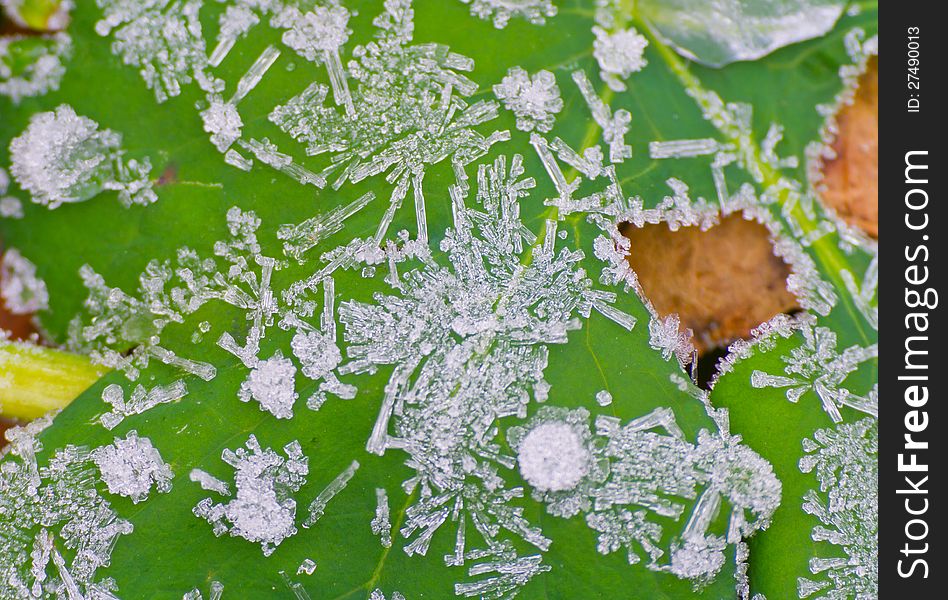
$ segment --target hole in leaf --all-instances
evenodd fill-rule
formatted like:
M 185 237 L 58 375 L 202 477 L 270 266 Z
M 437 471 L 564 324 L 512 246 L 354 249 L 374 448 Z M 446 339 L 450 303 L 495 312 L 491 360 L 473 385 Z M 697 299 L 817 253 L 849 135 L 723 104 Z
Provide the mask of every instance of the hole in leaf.
M 867 71 L 861 78 L 852 104 L 843 107 L 837 116 L 839 133 L 832 147 L 837 157 L 825 163 L 823 178 L 820 185 L 823 202 L 834 210 L 846 222 L 861 229 L 874 238 L 878 237 L 878 74 L 877 61 L 874 57 L 869 63 Z
M 790 267 L 774 254 L 767 229 L 761 224 L 733 215 L 721 219 L 721 223 L 703 232 L 697 227 L 685 227 L 672 232 L 665 224 L 649 225 L 639 228 L 627 224 L 623 232 L 631 241 L 629 262 L 637 274 L 644 292 L 662 317 L 675 313 L 679 315 L 682 328 L 691 328 L 694 333 L 694 344 L 698 352 L 697 379 L 706 383 L 710 378 L 719 357 L 725 354 L 727 345 L 739 338 L 749 338 L 751 330 L 777 314 L 798 310 L 797 300 L 786 288 L 786 280 L 790 273 Z

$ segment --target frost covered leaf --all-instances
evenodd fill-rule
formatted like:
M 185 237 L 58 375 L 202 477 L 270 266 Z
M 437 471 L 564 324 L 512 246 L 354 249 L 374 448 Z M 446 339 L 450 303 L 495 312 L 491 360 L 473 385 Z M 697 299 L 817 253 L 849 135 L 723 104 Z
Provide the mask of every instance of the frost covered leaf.
M 719 67 L 738 61 L 755 60 L 785 46 L 824 35 L 832 29 L 848 4 L 842 0 L 727 0 L 720 2 L 708 2 L 701 0 L 637 0 L 636 8 L 643 18 L 647 19 L 676 50 L 686 57 L 708 66 Z
M 72 581 L 87 598 L 146 596 L 159 586 L 173 597 L 415 598 L 420 597 L 612 597 L 618 589 L 637 589 L 643 597 L 727 598 L 749 587 L 777 598 L 795 594 L 801 577 L 822 590 L 853 575 L 837 562 L 864 536 L 830 514 L 836 435 L 871 440 L 872 428 L 842 429 L 873 416 L 875 280 L 871 245 L 827 216 L 808 189 L 807 169 L 815 165 L 833 128 L 825 119 L 872 41 L 874 12 L 845 16 L 827 36 L 783 49 L 760 61 L 713 70 L 684 63 L 640 17 L 607 0 L 589 6 L 562 1 L 124 1 L 98 0 L 75 9 L 71 58 L 58 84 L 19 101 L 0 95 L 0 192 L 10 217 L 0 221 L 4 241 L 31 264 L 11 259 L 12 297 L 49 297 L 39 317 L 50 336 L 114 369 L 2 463 L 13 481 L 0 501 L 16 507 L 67 474 L 57 493 L 68 501 L 78 494 L 98 512 L 16 522 L 11 580 L 62 595 Z M 619 223 L 709 227 L 731 212 L 765 223 L 793 271 L 792 288 L 817 321 L 757 354 L 747 349 L 714 389 L 713 404 L 686 379 L 691 342 L 675 318 L 656 315 L 628 265 Z M 769 567 L 790 544 L 802 549 L 789 570 Z M 758 412 L 762 395 L 785 414 L 777 437 L 771 414 Z M 161 201 L 120 206 L 133 185 Z M 816 526 L 831 549 L 809 553 Z

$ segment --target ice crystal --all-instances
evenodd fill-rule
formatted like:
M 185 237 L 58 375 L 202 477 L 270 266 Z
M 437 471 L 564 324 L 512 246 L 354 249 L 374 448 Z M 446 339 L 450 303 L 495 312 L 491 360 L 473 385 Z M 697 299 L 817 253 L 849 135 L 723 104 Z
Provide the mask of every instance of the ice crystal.
M 740 438 L 700 431 L 696 443 L 687 442 L 670 409 L 661 408 L 623 425 L 614 417 L 598 416 L 595 433 L 590 431 L 588 410 L 544 406 L 528 423 L 508 429 L 508 442 L 517 455 L 521 474 L 532 487 L 534 498 L 544 503 L 549 513 L 566 518 L 584 512 L 587 525 L 599 533 L 598 548 L 603 555 L 625 548 L 630 565 L 642 562 L 636 548 L 641 548 L 649 558 L 649 569 L 668 571 L 682 578 L 703 580 L 714 575 L 724 563 L 724 548 L 765 524 L 779 503 L 780 485 L 768 463 L 740 443 Z M 719 533 L 712 531 L 712 524 L 725 502 L 731 506 L 727 530 Z M 667 518 L 685 524 L 671 539 L 661 523 Z
M 464 583 L 455 584 L 455 593 L 459 596 L 497 599 L 514 597 L 521 588 L 537 575 L 551 570 L 550 566 L 542 564 L 542 558 L 539 554 L 525 557 L 514 557 L 496 561 L 477 564 L 469 568 L 469 576 L 473 577 L 483 575 L 489 576 L 476 582 Z
M 164 463 L 158 451 L 147 437 L 139 437 L 136 430 L 130 430 L 124 438 L 115 437 L 113 444 L 97 448 L 92 452 L 92 456 L 110 493 L 128 497 L 135 503 L 145 500 L 154 485 L 159 492 L 164 493 L 170 491 L 173 474 L 168 465 Z
M 12 196 L 0 196 L 0 218 L 21 219 L 24 217 L 23 205 L 19 198 Z
M 96 468 L 87 448 L 68 445 L 56 451 L 44 465 L 37 464 L 36 453 L 43 449 L 34 436 L 50 423 L 50 419 L 40 419 L 26 426 L 9 430 L 6 435 L 10 443 L 0 473 L 0 598 L 114 598 L 115 584 L 111 579 L 95 580 L 96 570 L 109 564 L 111 552 L 119 537 L 132 533 L 132 524 L 119 518 L 108 502 L 96 490 Z
M 113 35 L 112 52 L 120 57 L 126 65 L 137 67 L 148 88 L 153 89 L 158 103 L 180 94 L 181 86 L 195 79 L 204 85 L 209 81 L 204 71 L 208 61 L 198 13 L 204 0 L 95 0 L 105 17 L 96 23 L 95 30 L 100 36 Z
M 817 542 L 829 542 L 845 555 L 823 555 L 810 559 L 810 571 L 816 578 L 798 577 L 798 597 L 840 600 L 847 598 L 875 598 L 878 594 L 878 496 L 870 492 L 878 488 L 878 424 L 875 418 L 866 418 L 853 423 L 842 423 L 834 429 L 818 429 L 811 439 L 804 439 L 805 454 L 799 465 L 802 473 L 814 472 L 820 483 L 819 491 L 809 490 L 804 496 L 803 510 L 817 517 L 821 523 L 812 530 L 812 539 Z
M 238 397 L 248 403 L 251 399 L 259 403 L 261 409 L 271 413 L 277 418 L 288 419 L 293 416 L 293 405 L 298 396 L 294 390 L 296 368 L 291 360 L 283 357 L 281 351 L 277 350 L 275 354 L 269 359 L 257 362 L 242 385 Z
M 569 517 L 590 508 L 589 496 L 591 490 L 605 479 L 606 473 L 592 446 L 592 437 L 588 426 L 589 412 L 582 408 L 571 411 L 557 407 L 544 406 L 533 419 L 524 425 L 511 428 L 507 435 L 510 446 L 516 453 L 520 474 L 534 490 L 533 498 L 546 503 L 548 512 L 561 517 Z
M 224 589 L 224 587 L 222 583 L 213 579 L 209 585 L 209 594 L 207 600 L 221 600 Z M 199 589 L 195 588 L 183 595 L 182 600 L 204 600 L 204 597 Z
M 803 338 L 803 344 L 792 349 L 789 354 L 782 357 L 785 367 L 783 375 L 775 375 L 756 370 L 752 374 L 751 383 L 754 388 L 772 387 L 787 388 L 786 395 L 789 401 L 797 403 L 806 392 L 813 392 L 818 397 L 825 412 L 837 423 L 843 420 L 840 409 L 844 406 L 878 417 L 878 400 L 875 394 L 870 393 L 863 397 L 853 393 L 845 387 L 845 381 L 849 375 L 857 370 L 862 363 L 877 358 L 879 347 L 875 344 L 865 347 L 854 345 L 841 352 L 837 351 L 837 334 L 826 327 L 802 326 L 801 331 Z
M 692 339 L 693 332 L 689 328 L 682 331 L 680 319 L 677 314 L 672 314 L 663 319 L 654 317 L 650 318 L 649 327 L 650 338 L 649 344 L 653 349 L 661 351 L 663 358 L 667 361 L 673 354 L 681 364 L 686 365 L 692 361 L 694 350 Z
M 309 505 L 309 515 L 302 525 L 305 527 L 310 527 L 318 521 L 324 513 L 330 501 L 346 487 L 361 465 L 356 461 L 352 461 L 349 466 L 345 469 L 325 487 Z
M 550 131 L 554 123 L 555 117 L 563 108 L 564 104 L 553 73 L 543 70 L 531 75 L 521 67 L 512 67 L 500 83 L 493 86 L 493 92 L 506 108 L 515 114 L 517 129 L 524 131 L 536 130 L 542 132 Z
M 589 108 L 595 121 L 602 129 L 603 138 L 609 148 L 610 162 L 617 163 L 632 156 L 631 147 L 624 143 L 625 134 L 628 132 L 631 115 L 626 109 L 620 109 L 613 113 L 597 94 L 584 71 L 574 71 L 572 76 Z
M 401 205 L 410 187 L 414 189 L 419 238 L 426 229 L 422 182 L 426 165 L 449 159 L 456 164 L 466 164 L 485 154 L 492 144 L 507 137 L 506 131 L 484 137 L 473 128 L 498 116 L 498 106 L 495 102 L 482 100 L 470 105 L 461 99 L 477 91 L 477 85 L 461 73 L 473 69 L 473 61 L 437 44 L 411 44 L 414 25 L 410 0 L 386 0 L 384 12 L 373 21 L 378 30 L 375 40 L 354 49 L 346 72 L 335 73 L 328 62 L 335 101 L 342 109 L 324 103 L 330 90 L 323 84 L 315 81 L 299 95 L 271 112 L 270 120 L 298 141 L 305 144 L 309 155 L 332 154 L 331 163 L 320 175 L 326 178 L 335 177 L 333 187 L 337 189 L 347 181 L 355 182 L 387 172 L 386 180 L 395 184 L 386 214 L 375 237 L 375 245 L 381 243 L 395 212 Z
M 598 405 L 602 406 L 606 406 L 610 405 L 613 401 L 613 396 L 608 390 L 602 390 L 596 393 L 596 401 Z
M 24 37 L 18 36 L 8 36 L 0 37 L 0 95 L 7 96 L 16 106 L 23 98 L 39 96 L 59 89 L 60 82 L 65 72 L 64 64 L 71 57 L 72 45 L 71 37 L 66 32 L 59 32 L 54 34 Z
M 227 503 L 215 504 L 211 498 L 206 498 L 198 503 L 193 510 L 195 515 L 208 521 L 213 527 L 214 534 L 219 536 L 225 533 L 260 544 L 264 555 L 268 557 L 283 540 L 296 534 L 296 500 L 291 496 L 301 488 L 308 473 L 308 460 L 297 441 L 287 444 L 283 449 L 286 458 L 269 448 L 263 449 L 252 433 L 246 443 L 246 448 L 240 447 L 234 451 L 226 449 L 221 453 L 222 460 L 235 469 L 234 479 L 236 494 Z M 232 496 L 217 489 L 221 495 Z
M 386 600 L 385 594 L 378 587 L 371 592 L 368 600 Z M 406 600 L 404 595 L 397 591 L 393 592 L 390 600 Z
M 208 380 L 213 379 L 217 370 L 210 364 L 183 358 L 160 345 L 160 334 L 169 323 L 183 321 L 185 315 L 195 310 L 204 301 L 186 297 L 181 289 L 171 290 L 166 289 L 172 278 L 172 270 L 169 264 L 151 261 L 139 279 L 140 298 L 136 298 L 106 284 L 103 277 L 86 264 L 80 270 L 80 275 L 89 294 L 84 304 L 89 316 L 84 319 L 78 317 L 70 324 L 69 347 L 89 354 L 93 360 L 111 368 L 121 369 L 133 381 L 140 375 L 140 370 L 147 367 L 152 358 Z
M 110 411 L 101 415 L 98 420 L 107 429 L 112 430 L 127 417 L 143 413 L 160 404 L 174 402 L 187 395 L 187 389 L 185 383 L 180 380 L 166 386 L 157 385 L 147 390 L 142 384 L 136 386 L 127 401 L 124 399 L 125 391 L 119 384 L 109 384 L 102 392 L 102 401 L 112 406 Z
M 557 8 L 551 0 L 460 0 L 466 4 L 470 4 L 470 10 L 471 14 L 481 19 L 492 20 L 494 27 L 500 29 L 505 28 L 511 18 L 521 18 L 535 25 L 541 25 L 545 23 L 545 19 L 557 15 Z
M 383 547 L 391 547 L 392 543 L 391 531 L 390 512 L 388 497 L 384 488 L 377 488 L 376 491 L 377 504 L 375 516 L 371 522 L 372 533 L 380 537 L 380 542 Z
M 205 131 L 211 134 L 210 140 L 221 153 L 226 152 L 230 147 L 240 136 L 243 123 L 235 105 L 228 102 L 224 102 L 220 95 L 215 95 L 210 96 L 210 105 L 201 114 Z
M 647 65 L 647 61 L 644 57 L 644 51 L 649 42 L 634 27 L 613 32 L 609 32 L 598 26 L 593 26 L 593 32 L 596 37 L 593 45 L 594 49 L 593 53 L 600 69 L 600 78 L 614 91 L 624 91 L 626 86 L 623 80 L 628 79 L 633 72 L 639 71 Z
M 111 130 L 99 130 L 97 122 L 77 114 L 69 105 L 61 105 L 53 112 L 41 112 L 33 115 L 26 130 L 10 143 L 11 173 L 21 188 L 31 194 L 33 202 L 55 208 L 61 204 L 87 200 L 105 190 L 119 191 L 119 201 L 128 208 L 132 204 L 149 204 L 157 199 L 148 176 L 151 166 L 149 161 L 125 160 L 121 144 L 122 136 Z
M 48 308 L 49 296 L 45 282 L 37 276 L 36 266 L 22 255 L 16 248 L 8 248 L 0 261 L 0 297 L 9 312 L 13 314 L 31 314 Z
M 307 558 L 302 561 L 298 569 L 296 574 L 299 575 L 303 574 L 310 575 L 314 572 L 318 565 L 311 559 Z

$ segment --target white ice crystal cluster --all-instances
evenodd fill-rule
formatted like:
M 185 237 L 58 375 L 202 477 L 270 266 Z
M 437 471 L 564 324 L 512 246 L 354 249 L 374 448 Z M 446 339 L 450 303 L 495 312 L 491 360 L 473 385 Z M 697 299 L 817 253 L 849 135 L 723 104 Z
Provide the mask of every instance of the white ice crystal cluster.
M 601 415 L 595 419 L 596 433 L 590 431 L 589 412 L 582 408 L 573 410 L 544 406 L 528 423 L 508 429 L 508 443 L 517 454 L 518 470 L 533 490 L 533 497 L 545 504 L 549 513 L 566 518 L 584 512 L 587 525 L 599 533 L 598 549 L 604 555 L 624 548 L 630 564 L 642 562 L 640 550 L 648 556 L 647 568 L 670 572 L 682 578 L 703 580 L 714 576 L 725 563 L 724 550 L 764 524 L 779 504 L 781 486 L 768 462 L 740 443 L 740 438 L 700 431 L 696 443 L 687 442 L 670 409 L 661 408 L 623 425 L 618 419 Z M 730 509 L 727 531 L 713 532 L 712 522 L 726 504 Z M 666 517 L 683 524 L 671 537 L 660 523 Z
M 0 95 L 8 97 L 16 105 L 24 98 L 36 97 L 58 89 L 65 72 L 65 63 L 70 59 L 72 51 L 72 39 L 65 31 L 39 36 L 0 36 Z
M 557 12 L 557 8 L 552 0 L 460 0 L 470 6 L 470 11 L 472 15 L 485 20 L 491 20 L 496 29 L 504 29 L 512 18 L 521 18 L 532 24 L 541 25 L 545 23 L 546 19 L 555 16 Z
M 309 155 L 331 154 L 330 165 L 319 174 L 337 189 L 347 181 L 356 182 L 385 172 L 387 181 L 395 184 L 386 214 L 375 237 L 376 246 L 381 243 L 389 224 L 411 187 L 414 191 L 419 238 L 426 241 L 424 199 L 421 186 L 426 166 L 450 159 L 457 169 L 484 155 L 493 144 L 509 136 L 509 132 L 497 132 L 484 136 L 473 128 L 498 116 L 498 105 L 495 101 L 481 100 L 470 105 L 462 99 L 477 91 L 477 85 L 463 74 L 474 69 L 474 61 L 437 44 L 413 44 L 414 14 L 410 0 L 386 0 L 383 12 L 372 21 L 378 31 L 373 41 L 354 48 L 346 69 L 333 70 L 334 60 L 323 61 L 329 70 L 333 101 L 327 104 L 330 88 L 315 81 L 300 94 L 271 112 L 269 119 L 299 142 L 305 144 Z M 346 36 L 339 35 L 332 38 L 343 42 Z
M 640 71 L 647 65 L 647 61 L 644 57 L 644 51 L 648 44 L 647 39 L 634 28 L 622 29 L 611 32 L 606 30 L 599 26 L 594 26 L 592 30 L 596 38 L 593 45 L 593 54 L 600 69 L 600 76 L 610 89 L 617 92 L 624 91 L 627 87 L 624 81 L 630 77 L 632 73 Z
M 8 173 L 4 168 L 0 167 L 0 218 L 17 219 L 22 219 L 24 216 L 23 205 L 20 199 L 12 195 L 7 195 L 9 190 L 10 180 Z
M 231 537 L 238 537 L 260 544 L 264 555 L 269 556 L 283 540 L 296 534 L 296 502 L 293 496 L 303 485 L 309 472 L 308 459 L 303 453 L 299 442 L 295 441 L 284 446 L 283 453 L 286 458 L 270 448 L 262 448 L 254 435 L 250 435 L 245 447 L 239 447 L 235 450 L 224 449 L 221 456 L 222 460 L 234 469 L 234 494 L 229 494 L 229 489 L 217 490 L 220 495 L 232 497 L 225 503 L 215 503 L 210 497 L 200 501 L 193 511 L 195 515 L 208 521 L 213 527 L 214 534 L 218 536 L 228 533 Z
M 49 296 L 46 284 L 42 279 L 38 277 L 35 265 L 21 254 L 16 248 L 7 248 L 0 260 L 0 298 L 8 311 L 13 314 L 22 315 L 32 314 L 48 308 Z
M 820 524 L 812 529 L 813 541 L 832 544 L 835 552 L 812 558 L 809 565 L 813 578 L 798 577 L 798 598 L 820 598 L 830 600 L 842 600 L 846 598 L 873 598 L 878 596 L 878 496 L 866 491 L 878 488 L 878 421 L 871 417 L 851 423 L 842 423 L 834 429 L 821 429 L 803 443 L 806 454 L 798 463 L 802 472 L 815 474 L 819 482 L 819 490 L 809 490 L 804 497 L 803 511 L 818 518 Z
M 543 70 L 531 75 L 521 67 L 512 67 L 500 83 L 493 86 L 493 92 L 506 108 L 516 115 L 516 125 L 519 130 L 547 132 L 552 128 L 556 116 L 563 108 L 564 104 L 553 73 Z
M 116 598 L 116 585 L 112 579 L 96 579 L 97 570 L 108 565 L 112 551 L 121 536 L 131 534 L 132 524 L 120 519 L 109 503 L 96 489 L 97 471 L 89 448 L 70 445 L 60 448 L 39 466 L 35 455 L 43 448 L 35 436 L 52 421 L 43 417 L 27 425 L 7 431 L 6 436 L 11 445 L 2 453 L 3 465 L 0 471 L 0 598 L 92 598 L 106 600 Z
M 62 204 L 85 201 L 105 190 L 117 191 L 121 203 L 128 208 L 133 204 L 150 204 L 157 199 L 149 177 L 151 166 L 149 160 L 125 159 L 121 145 L 122 135 L 108 129 L 101 130 L 95 121 L 79 115 L 69 105 L 61 105 L 54 111 L 37 113 L 32 116 L 28 128 L 10 143 L 11 172 L 21 189 L 30 193 L 33 201 L 53 209 Z
M 130 498 L 134 504 L 147 499 L 153 486 L 162 494 L 170 491 L 174 475 L 168 465 L 164 463 L 158 451 L 147 437 L 139 437 L 136 430 L 130 430 L 124 438 L 116 437 L 113 444 L 97 448 L 92 453 L 92 458 L 101 473 L 101 478 L 106 484 L 110 493 Z
M 214 91 L 214 82 L 204 74 L 208 60 L 199 15 L 204 0 L 96 0 L 96 4 L 103 12 L 103 18 L 95 24 L 95 30 L 100 36 L 113 35 L 112 50 L 127 65 L 137 67 L 148 88 L 152 89 L 159 103 L 180 94 L 182 86 L 196 79 L 207 91 Z
M 875 387 L 861 396 L 849 390 L 845 384 L 846 379 L 864 363 L 878 357 L 878 347 L 876 343 L 865 347 L 858 345 L 849 346 L 841 352 L 837 350 L 837 337 L 835 332 L 825 327 L 804 325 L 800 329 L 803 339 L 802 344 L 790 350 L 789 354 L 781 357 L 785 365 L 784 374 L 776 375 L 757 370 L 752 373 L 751 383 L 754 388 L 786 388 L 786 398 L 792 402 L 799 402 L 805 393 L 812 392 L 817 396 L 823 409 L 835 423 L 840 423 L 844 419 L 840 411 L 844 406 L 869 415 L 878 417 L 878 394 Z

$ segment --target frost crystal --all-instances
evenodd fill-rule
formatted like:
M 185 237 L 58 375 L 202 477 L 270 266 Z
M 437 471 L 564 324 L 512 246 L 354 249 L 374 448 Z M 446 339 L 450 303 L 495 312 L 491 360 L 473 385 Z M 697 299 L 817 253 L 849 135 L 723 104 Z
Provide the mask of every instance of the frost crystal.
M 48 308 L 49 295 L 45 282 L 36 275 L 36 267 L 33 263 L 21 255 L 17 248 L 8 248 L 0 261 L 0 297 L 9 312 L 13 314 L 31 314 Z
M 789 401 L 797 403 L 805 393 L 812 391 L 820 400 L 824 411 L 837 423 L 843 420 L 840 409 L 844 406 L 878 417 L 878 397 L 873 391 L 863 397 L 853 393 L 843 385 L 847 377 L 858 369 L 861 364 L 878 357 L 878 346 L 874 344 L 867 347 L 854 345 L 841 352 L 837 352 L 837 336 L 832 330 L 822 327 L 802 326 L 801 330 L 804 340 L 802 345 L 792 349 L 789 354 L 782 357 L 785 367 L 785 375 L 773 375 L 757 370 L 752 373 L 751 383 L 754 388 L 772 387 L 787 388 L 786 396 Z
M 7 96 L 16 106 L 23 98 L 39 96 L 59 89 L 60 82 L 65 72 L 64 63 L 71 57 L 72 41 L 68 33 L 60 32 L 48 35 L 23 37 L 19 36 L 8 36 L 0 37 L 0 95 Z
M 101 36 L 113 34 L 112 52 L 120 56 L 125 64 L 139 68 L 146 85 L 154 91 L 157 101 L 161 102 L 180 94 L 181 86 L 196 79 L 205 86 L 207 79 L 203 71 L 208 62 L 198 13 L 204 0 L 96 0 L 97 5 L 103 10 L 104 18 L 96 23 L 95 30 Z
M 226 448 L 222 453 L 222 460 L 235 469 L 236 496 L 224 504 L 214 504 L 211 498 L 205 498 L 192 510 L 196 516 L 206 519 L 213 527 L 214 534 L 218 536 L 227 533 L 234 537 L 241 537 L 251 542 L 260 543 L 264 555 L 268 557 L 284 539 L 297 533 L 295 524 L 296 502 L 291 495 L 301 488 L 308 473 L 308 460 L 297 441 L 287 444 L 283 449 L 286 459 L 270 448 L 262 449 L 255 436 L 251 434 L 245 447 L 232 451 Z M 207 480 L 203 477 L 192 472 L 192 479 Z M 219 490 L 214 490 L 225 496 L 232 495 Z
M 657 318 L 653 316 L 650 320 L 649 325 L 650 338 L 649 343 L 653 349 L 661 351 L 663 357 L 666 361 L 674 354 L 682 365 L 686 365 L 692 361 L 694 350 L 691 340 L 693 333 L 690 329 L 681 330 L 680 319 L 677 314 L 673 314 L 663 319 Z
M 331 500 L 346 487 L 361 465 L 356 461 L 351 461 L 353 462 L 321 491 L 309 506 L 309 515 L 302 525 L 307 528 L 310 527 L 318 521 L 324 513 L 326 508 Z
M 327 179 L 334 176 L 333 187 L 337 189 L 347 181 L 355 182 L 387 172 L 386 180 L 395 184 L 386 213 L 374 238 L 377 247 L 383 241 L 387 228 L 411 187 L 414 191 L 419 239 L 424 239 L 426 229 L 422 182 L 426 166 L 448 159 L 459 165 L 466 164 L 485 154 L 494 143 L 509 136 L 508 132 L 499 132 L 486 137 L 476 132 L 473 127 L 497 117 L 498 104 L 483 100 L 470 105 L 461 99 L 477 91 L 477 85 L 461 73 L 473 69 L 473 61 L 437 44 L 411 44 L 414 25 L 410 0 L 386 0 L 384 12 L 372 21 L 378 30 L 375 41 L 354 49 L 346 71 L 336 71 L 331 60 L 328 64 L 336 107 L 325 103 L 330 89 L 316 81 L 286 104 L 275 108 L 269 119 L 299 142 L 306 144 L 308 155 L 332 154 L 331 163 L 320 175 Z M 337 41 L 345 39 L 341 34 L 331 38 Z
M 557 15 L 557 8 L 551 0 L 460 0 L 466 4 L 470 4 L 470 11 L 472 15 L 485 20 L 491 19 L 496 29 L 504 29 L 511 18 L 521 18 L 535 25 L 541 25 L 545 23 L 545 19 Z
M 724 563 L 724 548 L 765 524 L 778 505 L 781 487 L 769 464 L 740 443 L 739 438 L 699 431 L 697 444 L 686 441 L 670 409 L 661 408 L 623 425 L 614 417 L 598 416 L 595 435 L 589 430 L 589 413 L 584 409 L 568 410 L 564 408 L 544 406 L 531 420 L 508 431 L 508 442 L 517 453 L 521 473 L 533 489 L 534 498 L 546 504 L 549 513 L 566 518 L 584 511 L 587 525 L 599 533 L 598 549 L 603 555 L 625 548 L 630 565 L 642 562 L 636 548 L 641 548 L 649 556 L 649 569 L 668 571 L 682 578 L 704 580 L 714 575 Z M 712 524 L 726 502 L 731 506 L 727 531 L 713 532 Z M 662 522 L 668 518 L 684 525 L 670 541 Z
M 303 574 L 310 575 L 314 572 L 318 565 L 311 559 L 307 558 L 302 561 L 298 569 L 296 574 L 299 575 Z
M 132 533 L 132 524 L 118 518 L 108 502 L 96 490 L 96 469 L 88 449 L 71 445 L 60 448 L 42 467 L 37 463 L 36 453 L 42 449 L 34 436 L 50 423 L 50 419 L 40 419 L 26 426 L 9 430 L 6 435 L 11 444 L 3 458 L 3 466 L 0 470 L 0 598 L 114 598 L 115 586 L 111 579 L 95 580 L 96 570 L 109 564 L 111 552 L 119 537 Z
M 384 488 L 376 488 L 377 506 L 375 516 L 371 522 L 371 527 L 373 534 L 380 536 L 380 542 L 383 547 L 391 547 L 392 543 L 390 515 L 390 509 L 387 494 Z
M 69 105 L 61 105 L 54 111 L 33 114 L 27 129 L 10 143 L 11 172 L 21 188 L 31 194 L 34 202 L 54 209 L 61 204 L 87 200 L 105 190 L 119 191 L 119 201 L 128 208 L 132 204 L 150 204 L 157 199 L 148 176 L 151 166 L 149 161 L 124 160 L 124 152 L 121 148 L 121 135 L 108 129 L 99 131 L 97 123 L 87 117 L 78 116 Z
M 601 406 L 606 406 L 610 405 L 613 401 L 613 397 L 611 393 L 606 390 L 602 390 L 596 394 L 596 399 L 597 403 Z
M 592 457 L 586 448 L 580 435 L 568 424 L 554 421 L 542 424 L 533 428 L 520 440 L 517 448 L 519 469 L 524 479 L 540 492 L 558 492 L 574 488 L 590 470 L 589 464 Z
M 532 76 L 520 67 L 512 67 L 500 83 L 493 86 L 494 95 L 503 103 L 505 107 L 516 115 L 516 125 L 519 130 L 547 132 L 552 128 L 556 114 L 562 110 L 564 105 L 553 73 L 542 70 Z
M 153 485 L 162 493 L 170 492 L 173 473 L 147 437 L 139 438 L 136 430 L 130 430 L 124 439 L 116 437 L 113 444 L 98 448 L 92 452 L 92 458 L 99 469 L 103 480 L 111 493 L 129 497 L 135 504 L 146 499 Z
M 294 390 L 296 368 L 291 359 L 283 358 L 281 350 L 277 350 L 273 357 L 263 361 L 259 361 L 251 371 L 247 379 L 241 386 L 239 397 L 241 401 L 248 402 L 252 399 L 260 404 L 260 409 L 272 413 L 276 418 L 288 419 L 293 416 L 293 405 L 298 396 Z
M 119 384 L 110 384 L 102 391 L 102 401 L 112 406 L 112 410 L 98 417 L 100 422 L 106 429 L 112 430 L 127 417 L 143 413 L 160 404 L 174 402 L 187 395 L 187 389 L 184 381 L 177 381 L 167 386 L 157 385 L 148 390 L 141 385 L 137 385 L 126 402 L 124 396 L 124 390 Z
M 593 32 L 596 37 L 594 44 L 594 56 L 600 68 L 600 77 L 614 91 L 624 91 L 626 86 L 623 80 L 628 78 L 634 72 L 639 71 L 648 64 L 643 54 L 648 42 L 636 29 L 631 28 L 610 33 L 598 26 L 593 26 Z
M 845 556 L 822 554 L 810 560 L 810 570 L 817 579 L 798 577 L 798 597 L 803 598 L 823 598 L 831 600 L 842 600 L 846 598 L 875 598 L 878 594 L 878 496 L 870 491 L 878 489 L 878 422 L 871 417 L 857 422 L 840 424 L 836 429 L 821 429 L 816 431 L 812 439 L 804 439 L 804 448 L 807 453 L 800 461 L 800 470 L 805 473 L 815 472 L 820 484 L 819 492 L 810 489 L 804 496 L 803 510 L 817 517 L 821 523 L 812 530 L 812 539 L 817 542 L 828 542 L 843 552 Z
M 469 569 L 469 575 L 473 577 L 486 574 L 490 577 L 469 583 L 460 583 L 455 585 L 455 592 L 458 596 L 488 598 L 511 598 L 536 575 L 550 571 L 552 567 L 542 564 L 542 557 L 538 555 L 524 557 L 516 557 L 505 560 L 478 564 L 473 566 Z

